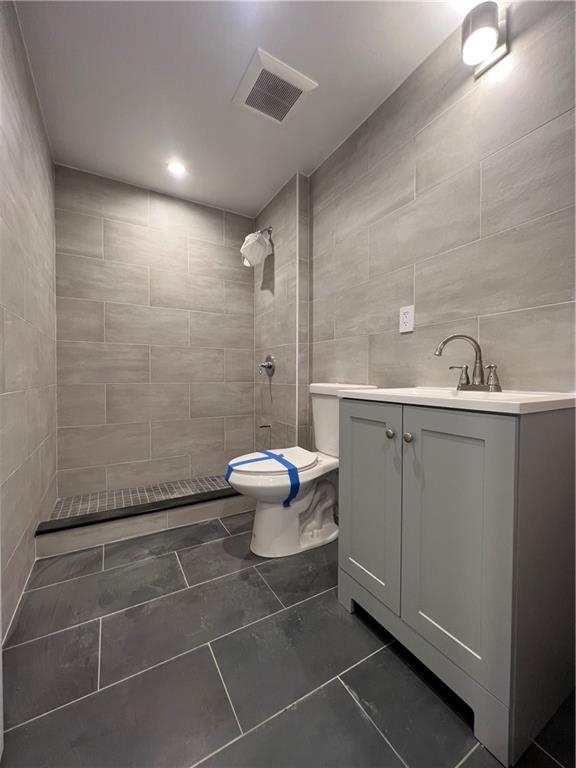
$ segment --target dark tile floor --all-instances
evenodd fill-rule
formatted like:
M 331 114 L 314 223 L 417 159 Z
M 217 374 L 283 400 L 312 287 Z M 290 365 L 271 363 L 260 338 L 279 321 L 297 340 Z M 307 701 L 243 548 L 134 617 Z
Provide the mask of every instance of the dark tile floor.
M 190 768 L 199 764 L 211 768 L 498 768 L 499 764 L 474 738 L 466 710 L 458 700 L 397 643 L 362 612 L 350 615 L 337 603 L 337 543 L 289 558 L 265 561 L 249 551 L 251 512 L 230 517 L 37 561 L 4 648 L 5 750 L 1 768 Z M 574 696 L 560 709 L 519 763 L 519 768 L 572 768 L 574 764 Z

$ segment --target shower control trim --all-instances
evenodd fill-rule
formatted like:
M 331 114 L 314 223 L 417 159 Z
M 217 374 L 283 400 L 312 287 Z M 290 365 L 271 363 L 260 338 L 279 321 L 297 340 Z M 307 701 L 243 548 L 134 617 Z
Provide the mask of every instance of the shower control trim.
M 272 354 L 268 354 L 263 362 L 258 365 L 259 375 L 261 375 L 265 372 L 268 377 L 272 377 L 275 371 L 275 358 Z

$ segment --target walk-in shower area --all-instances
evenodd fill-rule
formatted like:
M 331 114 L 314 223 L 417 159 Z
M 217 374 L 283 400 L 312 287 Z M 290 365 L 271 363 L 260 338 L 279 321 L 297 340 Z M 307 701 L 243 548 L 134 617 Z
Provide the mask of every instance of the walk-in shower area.
M 221 491 L 232 492 L 223 477 L 228 460 L 254 448 L 254 289 L 253 270 L 242 265 L 239 246 L 254 227 L 253 219 L 195 204 L 64 167 L 56 167 L 57 332 L 58 358 L 58 499 L 50 516 L 53 521 L 178 499 L 191 501 L 217 497 Z
M 48 528 L 54 531 L 63 520 L 68 527 L 87 515 L 94 521 L 164 508 L 171 502 L 192 504 L 235 494 L 224 478 L 228 461 L 257 447 L 308 442 L 308 265 L 307 261 L 308 215 L 307 179 L 296 174 L 255 220 L 226 211 L 199 205 L 58 165 L 55 184 L 56 245 L 58 444 L 58 489 Z M 247 234 L 266 226 L 272 251 L 254 268 L 239 252 Z M 277 368 L 273 379 L 266 376 L 255 357 L 255 333 L 258 357 L 273 352 Z

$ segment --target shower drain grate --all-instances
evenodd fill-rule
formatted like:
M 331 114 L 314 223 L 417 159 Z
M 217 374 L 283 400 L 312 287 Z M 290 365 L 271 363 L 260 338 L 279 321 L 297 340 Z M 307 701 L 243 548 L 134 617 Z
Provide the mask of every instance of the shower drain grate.
M 222 475 L 210 476 L 158 483 L 151 485 L 85 494 L 66 497 L 57 500 L 50 516 L 50 520 L 57 520 L 76 517 L 106 511 L 119 509 L 211 492 L 231 489 L 228 483 Z

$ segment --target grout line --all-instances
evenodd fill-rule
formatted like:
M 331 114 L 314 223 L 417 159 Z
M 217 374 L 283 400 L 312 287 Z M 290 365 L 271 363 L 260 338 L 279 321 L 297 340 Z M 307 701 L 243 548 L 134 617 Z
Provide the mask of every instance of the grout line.
M 224 634 L 214 638 L 208 642 L 191 648 L 143 669 L 137 672 L 115 681 L 102 687 L 100 690 L 107 690 L 153 669 L 160 667 L 170 662 L 182 657 L 214 642 L 279 614 L 290 608 L 284 608 L 260 618 L 243 626 L 239 627 Z M 87 694 L 34 717 L 17 725 L 5 730 L 5 733 L 20 727 L 51 713 L 69 706 L 91 696 L 95 695 L 99 691 L 93 691 Z M 336 588 L 331 588 L 299 602 L 289 607 L 291 608 L 323 595 Z M 373 655 L 386 646 L 383 646 L 345 670 L 340 674 L 343 674 Z M 13 646 L 9 646 L 11 649 L 20 645 L 25 645 L 48 636 L 44 635 Z M 90 622 L 86 621 L 49 634 L 58 634 L 69 629 L 80 626 Z M 185 588 L 154 599 L 146 602 L 151 602 L 180 592 L 184 592 Z M 118 611 L 101 617 L 101 620 L 123 611 Z M 142 605 L 146 603 L 141 603 L 137 605 Z M 88 621 L 93 621 L 97 619 L 92 619 Z M 216 577 L 220 579 L 225 577 Z M 131 608 L 137 606 L 128 606 Z M 214 578 L 212 581 L 218 580 Z M 8 648 L 3 649 L 8 651 Z
M 253 566 L 254 569 L 259 576 L 270 591 L 278 601 L 283 608 L 287 608 L 287 607 L 275 592 L 265 578 L 261 572 L 259 571 L 257 566 Z
M 224 522 L 222 518 L 215 518 L 218 519 L 228 534 L 230 536 L 235 535 L 239 535 L 237 534 L 232 534 L 227 527 Z
M 360 710 L 373 726 L 381 737 L 406 768 L 409 768 L 408 765 L 381 730 L 376 724 L 371 716 L 362 705 L 358 699 L 342 679 L 339 674 L 338 680 Z
M 482 747 L 481 746 L 480 742 L 477 742 L 470 750 L 454 767 L 455 768 L 461 768 L 472 754 L 478 749 Z
M 242 736 L 238 736 L 220 747 L 208 755 L 205 756 L 190 767 L 194 768 L 213 756 L 226 748 L 240 739 L 243 738 L 276 718 L 287 710 L 300 703 L 331 683 L 339 679 L 339 675 L 347 672 L 366 661 L 385 647 L 384 646 L 369 654 L 340 673 L 327 680 L 323 683 L 287 705 L 243 733 Z
M 490 317 L 494 317 L 502 315 L 549 308 L 566 305 L 571 305 L 575 303 L 574 299 L 570 300 L 548 304 L 516 308 L 485 314 L 479 314 L 478 317 L 479 320 Z
M 555 763 L 561 768 L 565 768 L 565 766 L 545 749 L 535 740 L 532 743 L 537 747 L 545 754 Z
M 243 729 L 241 725 L 234 706 L 226 684 L 219 666 L 212 647 L 210 642 L 207 644 L 211 654 L 223 686 L 230 705 L 240 731 L 240 735 L 244 733 Z
M 187 588 L 191 588 L 183 568 L 182 563 L 179 557 L 178 552 L 179 551 L 175 551 L 176 558 L 179 566 Z
M 474 244 L 487 242 L 493 239 L 515 230 L 521 229 L 544 219 L 574 208 L 574 203 L 554 210 L 505 228 L 479 237 L 435 254 L 426 257 L 418 260 L 417 265 L 425 264 L 434 259 L 450 254 Z
M 98 669 L 97 686 L 97 690 L 100 690 L 101 686 L 101 664 L 102 632 L 102 628 L 103 622 L 101 617 L 99 620 L 99 631 L 98 654 Z

